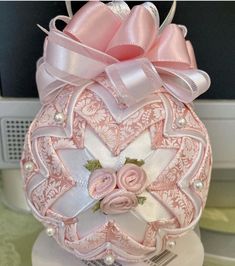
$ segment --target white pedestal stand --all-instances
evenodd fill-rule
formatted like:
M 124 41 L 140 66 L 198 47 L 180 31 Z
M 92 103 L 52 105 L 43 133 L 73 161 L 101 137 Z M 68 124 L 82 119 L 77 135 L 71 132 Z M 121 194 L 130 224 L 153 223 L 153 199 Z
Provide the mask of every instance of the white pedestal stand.
M 149 261 L 148 263 L 143 262 L 139 263 L 116 263 L 116 265 L 129 266 L 161 266 L 165 265 L 170 266 L 202 266 L 204 257 L 204 252 L 203 247 L 199 238 L 193 230 L 183 237 L 177 240 L 175 247 L 170 250 L 170 254 L 166 255 L 164 261 L 154 263 Z M 87 265 L 92 266 L 98 265 L 101 266 L 106 265 L 101 262 L 103 261 L 96 262 L 92 262 L 86 263 L 78 259 L 74 256 L 62 249 L 54 240 L 50 238 L 46 235 L 44 230 L 38 237 L 34 245 L 32 253 L 32 265 L 35 266 L 83 266 Z M 167 263 L 165 262 L 170 261 Z

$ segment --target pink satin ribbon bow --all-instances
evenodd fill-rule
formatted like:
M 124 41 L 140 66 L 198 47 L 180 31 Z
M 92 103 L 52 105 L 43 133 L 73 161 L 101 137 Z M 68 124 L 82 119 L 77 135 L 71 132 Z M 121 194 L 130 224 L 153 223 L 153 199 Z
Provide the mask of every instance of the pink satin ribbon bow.
M 72 19 L 64 16 L 58 16 L 50 22 L 50 31 L 45 41 L 43 58 L 39 60 L 36 74 L 39 93 L 42 103 L 49 102 L 64 84 L 72 84 L 82 88 L 102 74 L 111 82 L 120 101 L 129 106 L 138 102 L 163 87 L 175 97 L 185 103 L 189 103 L 209 88 L 210 84 L 210 79 L 206 72 L 197 69 L 195 57 L 191 43 L 185 40 L 184 32 L 185 28 L 174 24 L 167 25 L 162 32 L 159 32 L 159 21 L 156 8 L 151 5 L 140 5 L 133 7 L 131 11 L 123 3 L 123 8 L 113 9 L 100 2 L 87 2 L 75 15 Z M 56 28 L 55 22 L 59 19 L 67 23 L 63 33 Z

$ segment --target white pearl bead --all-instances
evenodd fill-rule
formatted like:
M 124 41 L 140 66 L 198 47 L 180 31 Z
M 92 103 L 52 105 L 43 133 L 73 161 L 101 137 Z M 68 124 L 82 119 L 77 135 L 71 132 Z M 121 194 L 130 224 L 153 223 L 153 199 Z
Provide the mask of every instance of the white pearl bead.
M 115 261 L 114 257 L 112 257 L 114 256 L 110 254 L 108 255 L 104 258 L 104 263 L 107 265 L 112 265 Z
M 63 113 L 59 113 L 59 112 L 55 114 L 54 119 L 57 123 L 61 123 L 60 124 L 64 122 L 65 118 Z
M 52 237 L 55 233 L 55 229 L 52 227 L 48 227 L 46 230 L 47 235 L 50 237 Z
M 176 119 L 176 122 L 177 126 L 181 128 L 185 126 L 187 122 L 185 118 L 184 117 L 180 117 Z
M 201 191 L 203 189 L 204 185 L 202 181 L 200 180 L 195 180 L 193 184 L 194 188 L 199 191 Z
M 173 248 L 176 246 L 176 242 L 174 241 L 169 241 L 167 244 L 168 248 L 172 249 Z
M 24 169 L 28 172 L 32 172 L 34 168 L 34 163 L 31 161 L 27 161 L 29 162 L 25 162 L 24 167 Z

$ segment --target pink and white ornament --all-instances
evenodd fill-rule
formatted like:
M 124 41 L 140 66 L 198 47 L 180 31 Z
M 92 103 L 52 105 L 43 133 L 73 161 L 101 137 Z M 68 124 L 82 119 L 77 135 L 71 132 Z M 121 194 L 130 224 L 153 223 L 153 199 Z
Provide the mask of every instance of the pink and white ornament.
M 207 74 L 196 67 L 194 54 L 190 42 L 185 40 L 184 32 L 180 26 L 169 23 L 160 28 L 156 10 L 148 5 L 137 5 L 130 11 L 125 3 L 118 2 L 119 8 L 96 1 L 91 1 L 83 6 L 72 18 L 60 16 L 51 21 L 49 34 L 45 40 L 44 55 L 38 62 L 37 81 L 42 107 L 30 127 L 26 138 L 21 162 L 26 196 L 34 216 L 48 228 L 48 233 L 64 248 L 78 257 L 87 260 L 103 259 L 111 264 L 116 260 L 133 262 L 143 260 L 153 252 L 160 252 L 167 248 L 166 244 L 192 229 L 198 222 L 206 201 L 210 179 L 212 161 L 210 144 L 206 129 L 189 104 L 209 87 L 210 80 Z M 85 166 L 89 160 L 98 160 L 103 167 L 91 173 Z M 125 163 L 126 158 L 134 158 L 145 161 L 141 166 Z M 55 25 L 58 18 L 68 24 L 63 32 L 58 30 Z M 100 200 L 100 209 L 94 212 L 93 208 Z M 138 197 L 146 199 L 143 205 L 138 204 Z

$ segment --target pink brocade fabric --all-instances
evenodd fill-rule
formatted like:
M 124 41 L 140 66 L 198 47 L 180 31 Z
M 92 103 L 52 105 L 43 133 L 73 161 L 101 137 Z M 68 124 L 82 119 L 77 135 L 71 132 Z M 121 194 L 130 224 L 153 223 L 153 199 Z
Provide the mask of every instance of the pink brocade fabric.
M 127 261 L 138 261 L 144 259 L 147 255 L 156 250 L 160 252 L 165 248 L 165 239 L 179 236 L 195 226 L 205 205 L 210 179 L 211 163 L 211 150 L 206 129 L 193 111 L 190 106 L 180 103 L 163 90 L 156 95 L 156 101 L 150 102 L 135 110 L 121 122 L 117 122 L 106 104 L 94 91 L 87 88 L 80 95 L 74 86 L 65 86 L 51 103 L 44 105 L 31 125 L 25 141 L 24 150 L 21 163 L 32 161 L 35 167 L 33 171 L 29 173 L 22 166 L 27 198 L 35 216 L 46 225 L 56 228 L 55 238 L 60 245 L 79 257 L 87 260 L 101 258 L 110 251 L 106 244 L 112 244 L 112 252 L 116 258 Z M 113 156 L 117 156 L 144 132 L 148 132 L 151 139 L 151 150 L 166 149 L 172 149 L 176 150 L 175 156 L 160 174 L 147 186 L 146 191 L 171 214 L 171 219 L 159 220 L 146 223 L 144 238 L 139 242 L 117 225 L 114 217 L 107 216 L 107 221 L 102 225 L 96 227 L 89 233 L 82 237 L 79 231 L 80 213 L 75 217 L 68 217 L 54 210 L 54 205 L 59 199 L 63 199 L 64 195 L 77 185 L 70 171 L 64 164 L 59 155 L 60 150 L 85 150 L 84 142 L 87 127 L 91 129 L 113 154 Z M 56 112 L 63 112 L 66 118 L 62 124 L 55 123 L 54 118 Z M 204 186 L 201 191 L 196 191 L 193 185 L 194 180 L 203 180 Z M 177 118 L 183 116 L 187 119 L 185 127 L 179 128 L 177 124 Z M 158 233 L 161 227 L 161 234 Z

